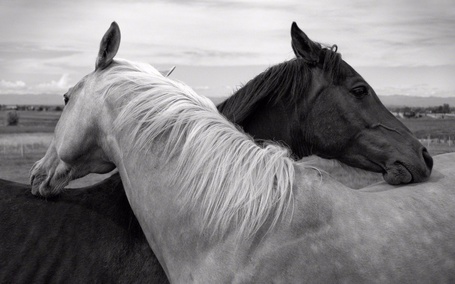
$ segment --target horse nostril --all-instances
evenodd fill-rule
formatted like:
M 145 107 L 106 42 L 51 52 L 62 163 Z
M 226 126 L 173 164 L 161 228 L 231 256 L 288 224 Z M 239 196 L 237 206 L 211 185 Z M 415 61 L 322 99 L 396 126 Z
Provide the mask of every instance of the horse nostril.
M 431 171 L 433 166 L 433 160 L 431 156 L 428 152 L 426 148 L 423 148 L 422 153 L 423 158 L 429 170 Z

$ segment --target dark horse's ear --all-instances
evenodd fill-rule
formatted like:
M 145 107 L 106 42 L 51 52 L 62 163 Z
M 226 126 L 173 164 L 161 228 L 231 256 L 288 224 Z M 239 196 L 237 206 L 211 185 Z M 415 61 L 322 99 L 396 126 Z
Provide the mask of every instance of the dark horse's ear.
M 321 50 L 320 45 L 310 40 L 308 36 L 299 28 L 295 22 L 293 22 L 291 28 L 292 47 L 296 56 L 303 59 L 309 63 L 313 64 L 317 64 L 319 60 L 319 51 Z
M 116 22 L 112 22 L 111 26 L 109 28 L 103 37 L 101 41 L 98 56 L 96 60 L 95 70 L 101 70 L 105 68 L 110 65 L 119 48 L 121 36 L 119 27 Z

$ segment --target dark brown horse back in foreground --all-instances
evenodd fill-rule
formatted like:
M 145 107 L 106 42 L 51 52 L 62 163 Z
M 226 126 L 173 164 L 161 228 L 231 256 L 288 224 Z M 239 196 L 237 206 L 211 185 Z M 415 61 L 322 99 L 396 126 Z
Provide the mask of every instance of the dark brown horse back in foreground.
M 167 278 L 147 242 L 126 198 L 120 178 L 117 174 L 93 186 L 68 191 L 58 197 L 44 200 L 31 195 L 31 186 L 0 179 L 0 213 L 2 234 L 0 234 L 0 283 L 168 283 Z

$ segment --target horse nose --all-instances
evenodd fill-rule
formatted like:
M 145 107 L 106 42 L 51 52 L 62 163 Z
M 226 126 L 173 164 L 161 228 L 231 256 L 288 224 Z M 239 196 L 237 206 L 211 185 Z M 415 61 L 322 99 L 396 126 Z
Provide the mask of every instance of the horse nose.
M 422 163 L 419 171 L 416 167 L 415 169 L 416 170 L 412 175 L 412 182 L 416 182 L 414 183 L 426 181 L 430 176 L 432 171 L 433 164 L 433 160 L 431 156 L 425 147 L 422 147 L 421 153 L 421 157 L 422 157 L 425 164 L 425 167 Z
M 433 160 L 431 156 L 425 147 L 422 151 L 422 156 L 429 171 L 431 174 L 431 172 L 433 165 Z

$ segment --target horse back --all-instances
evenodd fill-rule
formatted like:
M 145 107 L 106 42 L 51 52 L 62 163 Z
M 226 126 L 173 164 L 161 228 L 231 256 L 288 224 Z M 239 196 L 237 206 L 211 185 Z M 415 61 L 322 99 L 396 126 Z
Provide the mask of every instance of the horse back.
M 147 243 L 138 223 L 132 212 L 125 195 L 118 174 L 94 186 L 82 189 L 69 190 L 59 197 L 51 199 L 37 198 L 31 194 L 30 186 L 0 179 L 0 231 L 4 232 L 0 237 L 0 283 L 93 283 L 101 281 L 111 283 L 142 281 L 160 283 L 167 282 L 165 275 Z

